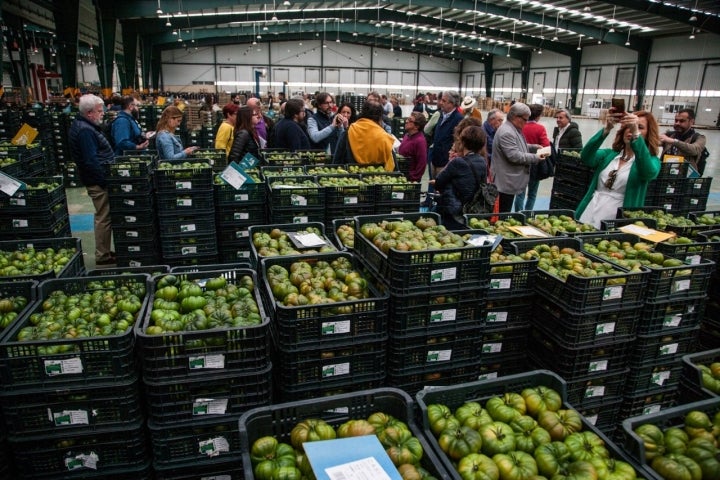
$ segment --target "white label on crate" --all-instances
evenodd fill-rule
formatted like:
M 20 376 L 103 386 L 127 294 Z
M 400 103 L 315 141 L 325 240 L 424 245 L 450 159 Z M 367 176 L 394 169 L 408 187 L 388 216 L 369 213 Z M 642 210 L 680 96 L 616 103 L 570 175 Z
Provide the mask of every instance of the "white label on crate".
M 131 238 L 138 238 L 139 236 L 139 232 L 135 231 L 126 231 L 126 237 Z
M 223 415 L 227 412 L 228 398 L 220 399 L 199 398 L 194 401 L 192 408 L 193 416 L 214 415 Z
M 175 187 L 177 190 L 186 189 L 192 189 L 192 182 L 177 182 L 175 183 Z
M 691 285 L 691 280 L 687 279 L 682 279 L 684 280 L 678 280 L 674 282 L 673 281 L 672 290 L 673 293 L 682 291 L 687 290 L 689 290 Z
M 613 333 L 615 330 L 615 326 L 616 326 L 615 322 L 606 322 L 608 323 L 604 323 L 598 324 L 596 325 L 595 332 L 596 336 L 602 335 L 609 334 Z
M 135 206 L 135 201 L 131 199 L 124 199 L 123 202 L 124 205 L 129 206 Z
M 339 364 L 326 365 L 322 367 L 322 376 L 323 378 L 335 376 L 346 375 L 350 373 L 350 363 L 349 362 L 345 363 Z
M 665 381 L 669 379 L 671 375 L 671 371 L 664 371 L 660 372 L 657 372 L 652 374 L 651 379 L 651 383 L 656 384 L 661 386 L 664 385 Z
M 44 363 L 45 372 L 47 376 L 54 376 L 66 374 L 75 374 L 83 372 L 83 367 L 81 359 L 78 357 L 59 360 L 45 360 Z
M 510 289 L 512 284 L 512 279 L 510 278 L 504 278 L 502 279 L 491 279 L 490 284 L 490 289 L 494 289 L 498 290 L 503 289 Z
M 501 311 L 497 312 L 488 312 L 485 320 L 489 323 L 503 323 L 507 322 L 508 315 L 508 311 Z
M 587 398 L 597 397 L 604 396 L 605 392 L 605 386 L 591 386 L 586 389 L 584 397 Z
M 26 204 L 26 200 L 23 198 L 11 198 L 9 204 L 15 206 L 25 206 Z
M 135 267 L 142 266 L 141 262 L 134 260 L 130 260 L 129 262 L 129 266 L 131 267 Z
M 680 172 L 678 167 L 671 167 L 669 173 L 671 175 L 678 176 Z
M 179 207 L 191 207 L 193 203 L 192 199 L 186 198 L 178 198 L 176 201 L 176 205 Z
M 498 342 L 500 343 L 493 343 L 483 344 L 481 348 L 481 353 L 498 353 L 502 351 L 502 342 Z
M 233 216 L 234 220 L 248 220 L 249 218 L 249 213 L 247 212 L 235 212 Z
M 229 442 L 223 436 L 214 438 L 202 441 L 199 442 L 199 453 L 207 455 L 209 457 L 214 457 L 218 455 L 223 452 L 229 452 L 230 448 Z
M 295 194 L 291 194 L 291 205 L 296 206 L 306 206 L 307 204 L 307 199 L 303 196 Z
M 690 202 L 691 205 L 695 205 L 699 204 L 699 199 L 697 198 L 692 198 L 691 197 Z
M 343 200 L 343 204 L 346 205 L 354 205 L 358 203 L 358 197 L 344 197 Z
M 697 265 L 701 263 L 702 259 L 703 258 L 699 255 L 690 255 L 685 257 L 684 262 L 685 264 L 692 265 Z
M 594 361 L 589 363 L 588 368 L 588 373 L 603 371 L 607 370 L 608 366 L 608 361 L 606 360 L 601 360 L 597 361 Z
M 444 268 L 430 271 L 430 283 L 434 283 L 439 282 L 456 279 L 457 273 L 457 267 L 451 267 L 449 268 Z
M 248 238 L 249 236 L 249 231 L 247 230 L 240 230 L 242 231 L 237 231 L 235 236 L 237 237 L 235 238 Z
M 488 373 L 479 375 L 477 379 L 479 380 L 483 380 L 494 379 L 498 377 L 498 373 L 496 372 L 490 372 Z
M 350 332 L 351 322 L 350 320 L 344 320 L 346 321 L 324 322 L 322 323 L 321 328 L 322 335 L 326 335 L 343 334 Z
M 667 194 L 673 194 L 675 191 L 674 187 L 672 186 L 667 186 L 666 191 Z
M 214 476 L 204 477 L 200 477 L 200 480 L 232 480 L 232 479 L 231 475 L 212 475 Z
M 193 232 L 197 230 L 195 224 L 183 224 L 185 225 L 180 225 L 180 231 L 183 233 L 189 232 Z
M 182 247 L 181 251 L 181 255 L 197 254 L 197 247 L 195 246 L 185 246 L 187 247 Z
M 240 258 L 249 258 L 250 256 L 250 252 L 248 251 L 238 251 L 237 253 L 237 257 Z
M 673 315 L 665 316 L 663 322 L 663 327 L 675 327 L 679 326 L 682 320 L 682 314 L 675 314 L 677 315 Z
M 133 191 L 133 186 L 131 185 L 123 184 L 119 187 L 122 192 L 129 193 Z
M 426 358 L 426 362 L 429 363 L 445 361 L 449 361 L 452 356 L 452 349 L 448 350 L 432 350 L 427 352 Z
M 189 364 L 189 370 L 202 369 L 225 369 L 225 356 L 222 354 L 209 354 L 211 355 L 191 356 L 188 358 Z
M 295 216 L 297 217 L 293 217 L 293 223 L 298 224 L 303 223 L 307 223 L 309 220 L 307 216 Z
M 687 308 L 686 313 L 691 314 L 695 312 L 695 305 L 688 305 Z
M 119 169 L 118 171 L 117 169 L 118 176 L 125 177 L 129 177 L 130 175 L 130 171 L 126 169 Z
M 28 227 L 29 224 L 27 219 L 12 219 L 12 224 L 14 228 L 23 228 Z
M 49 408 L 48 411 L 51 420 L 55 426 L 70 425 L 77 425 L 81 424 L 86 425 L 89 423 L 89 418 L 88 411 L 84 410 L 65 410 L 58 412 L 52 412 Z
M 660 355 L 665 355 L 674 354 L 677 352 L 679 345 L 678 343 L 674 343 L 670 344 L 664 345 L 660 347 Z
M 617 286 L 609 286 L 604 289 L 603 294 L 603 301 L 622 298 L 623 290 L 623 286 L 615 285 Z
M 239 201 L 248 201 L 249 199 L 249 195 L 245 193 L 241 193 L 243 194 L 235 194 L 234 197 L 234 201 L 238 202 Z
M 670 211 L 672 210 L 672 204 L 665 204 L 664 203 L 663 208 L 665 208 L 665 210 Z
M 701 189 L 702 187 L 702 183 L 698 182 L 697 182 L 693 184 L 693 188 L 696 189 Z
M 82 468 L 87 468 L 95 470 L 97 469 L 97 464 L 99 460 L 98 456 L 95 452 L 91 452 L 89 455 L 81 454 L 71 457 L 65 459 L 65 464 L 68 470 L 76 470 Z
M 456 319 L 457 309 L 449 309 L 445 310 L 435 310 L 431 311 L 430 318 L 430 322 L 433 323 L 440 322 L 453 321 Z
M 391 480 L 391 478 L 383 468 L 375 457 L 370 456 L 361 459 L 325 468 L 324 470 L 329 480 Z
M 129 253 L 130 252 L 134 253 L 138 253 L 141 251 L 141 247 L 139 246 L 132 246 L 132 245 L 127 247 Z
M 125 216 L 124 218 L 126 223 L 134 223 L 137 221 L 137 217 L 133 216 Z
M 597 413 L 596 415 L 586 416 L 585 417 L 588 421 L 590 424 L 595 425 L 597 421 L 598 417 Z
M 653 405 L 645 406 L 642 411 L 642 415 L 645 415 L 659 412 L 661 409 L 661 405 Z
M 394 200 L 403 200 L 405 196 L 405 192 L 391 192 L 391 199 Z

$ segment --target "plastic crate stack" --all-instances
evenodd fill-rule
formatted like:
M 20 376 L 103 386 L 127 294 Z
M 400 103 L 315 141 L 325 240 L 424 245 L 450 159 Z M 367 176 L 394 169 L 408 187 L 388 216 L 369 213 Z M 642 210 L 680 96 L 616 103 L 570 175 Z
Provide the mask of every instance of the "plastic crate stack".
M 505 354 L 524 347 L 525 332 L 488 328 L 484 317 L 490 265 L 490 246 L 476 246 L 466 245 L 441 249 L 403 250 L 382 248 L 377 239 L 382 236 L 391 236 L 389 230 L 380 230 L 379 224 L 387 221 L 389 229 L 397 229 L 397 233 L 416 229 L 420 236 L 432 220 L 439 225 L 441 221 L 436 213 L 415 213 L 362 216 L 355 217 L 354 249 L 371 271 L 381 278 L 389 295 L 389 336 L 387 352 L 387 384 L 413 393 L 427 385 L 444 385 L 476 379 L 482 366 Z
M 160 230 L 160 237 L 163 262 L 172 266 L 213 264 L 217 262 L 217 242 L 212 169 L 208 163 L 199 161 L 173 161 L 161 160 L 154 174 Z
M 364 173 L 362 178 L 370 184 L 375 185 L 375 214 L 382 214 L 404 212 L 412 213 L 419 210 L 421 191 L 421 184 L 418 182 L 409 182 L 401 172 L 391 173 L 376 174 Z
M 388 296 L 380 290 L 380 281 L 354 254 L 341 252 L 267 257 L 261 259 L 258 269 L 263 283 L 261 292 L 264 304 L 270 316 L 275 340 L 277 364 L 282 367 L 275 369 L 275 383 L 280 401 L 315 398 L 330 394 L 345 393 L 383 386 L 386 378 L 386 362 L 388 306 Z M 326 262 L 333 271 L 357 272 L 367 285 L 368 295 L 363 298 L 328 301 L 309 300 L 307 304 L 299 305 L 285 294 L 299 283 L 297 278 L 289 277 L 291 284 L 275 283 L 275 274 L 280 270 L 293 271 L 302 261 L 314 266 Z M 345 286 L 359 288 L 360 283 L 347 281 Z M 331 287 L 319 286 L 325 290 L 331 299 Z M 339 267 L 332 266 L 335 261 Z
M 8 107 L 0 109 L 0 139 L 8 140 L 12 139 L 22 126 L 22 111 L 18 109 Z
M 588 276 L 552 274 L 539 263 L 535 285 L 536 294 L 529 345 L 529 362 L 532 367 L 545 368 L 562 376 L 567 383 L 568 402 L 580 411 L 596 411 L 599 407 L 611 414 L 596 425 L 601 429 L 614 429 L 616 416 L 621 406 L 628 369 L 628 359 L 633 346 L 647 282 L 646 272 L 631 272 L 624 270 L 603 276 Z M 582 242 L 575 238 L 552 237 L 546 239 L 518 241 L 514 243 L 518 253 L 539 248 L 538 245 L 546 245 L 568 256 L 570 263 L 556 268 L 573 269 L 572 252 L 581 252 Z M 583 254 L 591 260 L 601 262 L 598 258 Z M 541 252 L 540 262 L 545 261 Z
M 69 118 L 67 114 L 55 111 L 50 112 L 51 125 L 48 128 L 51 133 L 51 144 L 53 151 L 52 155 L 55 161 L 55 170 L 66 178 L 66 168 L 71 160 L 68 140 Z M 66 186 L 70 186 L 67 181 L 63 181 Z M 74 181 L 79 185 L 79 180 L 75 179 Z
M 330 229 L 333 219 L 350 217 L 355 215 L 370 214 L 374 213 L 375 191 L 375 185 L 366 181 L 358 174 L 346 173 L 337 174 L 320 174 L 315 177 L 319 185 L 323 188 L 324 194 L 325 216 L 326 226 Z
M 110 203 L 110 211 L 116 256 L 119 266 L 134 266 L 155 265 L 161 263 L 160 241 L 157 226 L 157 205 L 154 193 L 153 170 L 155 158 L 150 155 L 116 156 L 115 163 L 107 165 L 107 178 Z
M 698 242 L 704 242 L 713 253 L 711 258 L 715 263 L 715 268 L 709 282 L 707 299 L 705 313 L 700 325 L 701 329 L 698 337 L 699 349 L 713 349 L 720 348 L 720 270 L 717 265 L 720 261 L 720 229 L 712 228 L 698 233 Z
M 561 151 L 556 160 L 553 184 L 550 201 L 550 209 L 566 209 L 575 210 L 580 202 L 587 192 L 593 175 L 593 170 L 583 164 L 580 160 L 580 151 L 567 149 Z
M 149 104 L 144 104 L 139 107 L 139 116 L 138 120 L 141 127 L 143 131 L 154 131 L 162 112 L 162 107 Z
M 267 405 L 272 401 L 272 373 L 270 320 L 265 314 L 259 295 L 256 271 L 244 268 L 226 268 L 216 265 L 199 269 L 192 267 L 175 267 L 170 274 L 154 276 L 149 284 L 149 307 L 142 321 L 136 324 L 136 333 L 142 365 L 144 396 L 156 478 L 167 480 L 193 478 L 214 474 L 219 478 L 240 478 L 235 475 L 242 471 L 241 454 L 237 426 L 240 415 L 251 408 Z M 170 284 L 182 291 L 185 285 L 197 285 L 205 297 L 211 282 L 224 279 L 223 296 L 231 289 L 242 292 L 248 296 L 232 299 L 232 311 L 256 303 L 259 322 L 242 323 L 235 327 L 199 328 L 190 331 L 190 327 L 154 332 L 148 328 L 162 324 L 156 318 L 154 304 L 166 297 L 161 289 Z M 219 320 L 222 312 L 218 307 L 216 314 Z M 249 317 L 244 313 L 237 313 L 238 317 Z M 213 290 L 221 296 L 221 289 Z
M 266 176 L 267 167 L 263 167 L 267 192 L 269 209 L 268 214 L 269 223 L 295 223 L 318 222 L 324 223 L 326 217 L 324 188 L 317 182 L 315 177 L 303 174 L 295 175 L 276 175 Z
M 663 163 L 658 177 L 649 184 L 645 200 L 645 206 L 661 206 L 669 213 L 676 215 L 685 215 L 692 211 L 705 211 L 712 181 L 712 177 L 687 178 L 688 168 L 688 163 Z
M 680 399 L 679 404 L 685 404 L 707 399 L 720 397 L 720 384 L 717 380 L 717 363 L 720 362 L 720 349 L 714 349 L 701 351 L 684 355 L 682 359 L 682 373 L 679 390 Z
M 28 188 L 24 190 L 17 190 L 13 196 L 9 198 L 5 193 L 0 193 L 0 240 L 51 238 L 69 237 L 71 233 L 66 193 L 63 184 L 62 177 L 18 177 Z
M 55 156 L 54 141 L 52 128 L 53 124 L 53 120 L 48 110 L 41 108 L 32 108 L 24 111 L 22 121 L 33 127 L 38 131 L 38 135 L 34 141 L 38 142 L 42 146 L 43 152 L 43 159 L 34 165 L 35 172 L 30 174 L 34 176 L 50 176 L 54 175 L 60 171 L 57 167 L 57 161 Z
M 38 299 L 26 313 L 12 324 L 0 342 L 0 374 L 2 378 L 1 402 L 10 446 L 16 469 L 16 479 L 95 478 L 150 479 L 150 454 L 142 405 L 132 326 L 135 315 L 141 316 L 146 305 L 144 293 L 148 275 L 129 274 L 109 276 L 52 278 L 37 286 Z M 91 307 L 97 314 L 94 321 L 80 312 L 80 308 L 59 300 L 103 295 L 115 301 L 120 289 L 129 289 L 136 297 L 125 296 L 126 307 L 113 318 L 108 313 L 102 318 L 94 301 Z M 37 328 L 30 318 L 38 318 L 41 323 L 48 321 L 53 308 L 62 320 L 51 323 L 61 328 L 54 334 Z
M 240 189 L 236 189 L 231 185 L 226 183 L 215 173 L 214 191 L 218 249 L 221 263 L 230 263 L 242 261 L 247 261 L 250 257 L 250 236 L 249 227 L 253 225 L 263 225 L 267 223 L 266 196 L 267 192 L 264 182 L 260 181 L 259 173 L 254 170 L 247 170 L 246 174 L 251 175 L 255 183 L 246 183 Z

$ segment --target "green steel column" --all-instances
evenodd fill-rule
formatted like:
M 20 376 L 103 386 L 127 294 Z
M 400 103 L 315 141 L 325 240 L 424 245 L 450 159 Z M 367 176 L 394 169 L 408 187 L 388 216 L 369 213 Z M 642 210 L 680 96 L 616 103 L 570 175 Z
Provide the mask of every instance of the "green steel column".
M 124 61 L 124 75 L 120 76 L 121 87 L 137 89 L 139 87 L 137 67 L 138 37 L 138 33 L 137 28 L 133 22 L 124 22 L 122 25 L 122 37 Z
M 637 82 L 636 84 L 637 100 L 634 110 L 641 110 L 643 106 L 647 83 L 647 78 L 652 47 L 654 43 L 651 40 L 649 48 L 637 50 Z
M 157 82 L 151 82 L 151 75 L 153 71 L 152 60 L 153 50 L 152 43 L 147 36 L 144 36 L 141 41 L 142 49 L 142 66 L 143 84 L 145 89 L 153 88 L 157 91 Z
M 57 42 L 58 46 L 56 55 L 57 63 L 60 68 L 64 87 L 77 87 L 78 82 L 77 77 L 78 44 L 79 26 L 79 4 L 80 0 L 56 0 L 57 7 L 53 13 L 56 28 Z
M 521 54 L 521 92 L 525 100 L 525 104 L 529 103 L 528 95 L 529 91 L 529 72 L 531 53 L 532 52 L 528 51 Z
M 490 55 L 483 59 L 485 80 L 486 97 L 493 98 L 492 91 L 494 73 L 493 64 L 494 55 Z
M 579 113 L 573 110 L 576 108 L 576 103 L 579 87 L 580 66 L 581 60 L 581 53 L 574 53 L 570 55 L 570 91 L 570 110 L 572 114 Z
M 160 81 L 161 77 L 161 68 L 162 52 L 160 46 L 153 46 L 152 49 L 152 55 L 150 60 L 152 67 L 152 84 L 156 92 L 160 91 L 162 90 L 162 86 Z
M 102 90 L 105 96 L 109 97 L 112 92 L 114 67 L 115 40 L 117 28 L 117 20 L 112 14 L 110 7 L 109 2 L 97 2 L 96 7 L 96 19 L 100 43 L 100 56 L 97 61 L 98 72 Z

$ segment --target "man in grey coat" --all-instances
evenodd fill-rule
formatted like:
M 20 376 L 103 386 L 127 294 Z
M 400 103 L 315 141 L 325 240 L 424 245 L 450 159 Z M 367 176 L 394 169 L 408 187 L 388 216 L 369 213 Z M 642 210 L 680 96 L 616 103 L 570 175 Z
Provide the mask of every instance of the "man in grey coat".
M 500 202 L 499 212 L 511 212 L 515 195 L 523 192 L 529 183 L 530 165 L 544 161 L 549 154 L 537 154 L 537 147 L 528 145 L 522 133 L 523 127 L 531 116 L 530 108 L 525 104 L 517 102 L 511 106 L 506 120 L 496 131 L 493 143 L 492 165 L 494 176 L 494 182 L 498 189 Z

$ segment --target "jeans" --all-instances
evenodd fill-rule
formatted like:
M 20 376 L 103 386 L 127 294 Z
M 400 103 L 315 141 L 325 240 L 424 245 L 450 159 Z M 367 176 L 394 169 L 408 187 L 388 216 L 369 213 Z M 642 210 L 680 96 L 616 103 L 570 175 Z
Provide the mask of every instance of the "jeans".
M 513 209 L 515 212 L 519 212 L 523 210 L 523 208 L 525 200 L 525 191 L 515 195 L 513 205 Z
M 111 257 L 111 242 L 112 234 L 108 191 L 99 186 L 95 185 L 86 187 L 87 192 L 92 201 L 95 208 L 94 220 L 95 252 L 95 258 L 96 262 L 108 261 Z
M 531 211 L 534 207 L 535 202 L 537 197 L 537 193 L 539 186 L 539 181 L 535 181 L 531 180 L 527 186 L 527 190 L 515 196 L 514 205 L 514 211 L 519 212 L 525 210 Z

